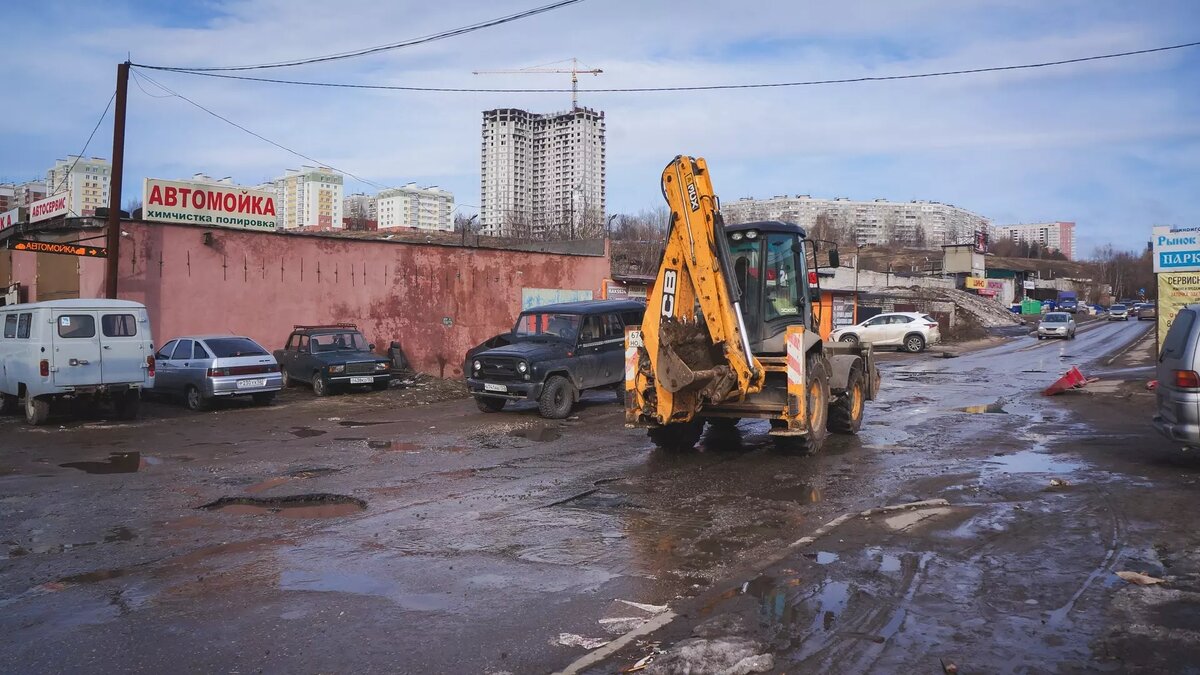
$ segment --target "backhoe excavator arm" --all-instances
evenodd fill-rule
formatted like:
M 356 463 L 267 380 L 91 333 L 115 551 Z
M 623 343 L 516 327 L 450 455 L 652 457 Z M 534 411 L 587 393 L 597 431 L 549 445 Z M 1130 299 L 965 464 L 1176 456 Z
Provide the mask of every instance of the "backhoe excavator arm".
M 662 172 L 662 191 L 670 207 L 671 219 L 667 243 L 641 328 L 642 352 L 627 350 L 627 376 L 634 375 L 638 415 L 647 421 L 660 424 L 690 421 L 703 406 L 739 399 L 762 390 L 765 370 L 751 352 L 740 304 L 740 290 L 732 274 L 728 244 L 705 160 L 679 155 Z

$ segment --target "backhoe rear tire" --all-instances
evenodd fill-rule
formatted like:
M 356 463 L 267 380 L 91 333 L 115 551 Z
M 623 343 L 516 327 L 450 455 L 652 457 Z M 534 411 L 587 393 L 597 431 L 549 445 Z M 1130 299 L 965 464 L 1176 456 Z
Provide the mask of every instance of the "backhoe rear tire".
M 662 426 L 648 429 L 648 437 L 659 448 L 667 452 L 678 453 L 687 452 L 693 449 L 701 437 L 704 426 L 704 421 L 698 418 L 688 422 L 667 424 Z
M 833 433 L 848 434 L 856 434 L 861 427 L 866 396 L 866 384 L 861 370 L 855 368 L 850 372 L 845 392 L 837 401 L 830 403 L 828 410 L 827 429 Z
M 830 368 L 827 360 L 822 354 L 814 353 L 807 358 L 806 367 L 808 381 L 805 385 L 806 407 L 809 431 L 805 436 L 773 436 L 777 450 L 791 454 L 815 454 L 821 449 L 828 435 L 827 423 L 830 398 Z M 772 427 L 778 427 L 785 423 L 781 420 L 771 420 Z

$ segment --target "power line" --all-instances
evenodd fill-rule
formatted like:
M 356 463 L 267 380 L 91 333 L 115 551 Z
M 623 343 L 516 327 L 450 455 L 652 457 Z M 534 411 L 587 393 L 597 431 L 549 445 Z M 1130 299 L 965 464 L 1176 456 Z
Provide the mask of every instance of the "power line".
M 588 93 L 640 93 L 779 88 L 908 80 L 1042 68 L 1156 53 L 1200 46 L 1200 41 L 1139 50 L 1036 63 L 930 72 L 914 74 L 781 82 L 710 85 L 694 85 L 645 87 L 589 88 L 579 90 Z M 206 72 L 196 69 L 181 69 L 150 66 L 141 67 L 200 76 L 280 84 L 316 87 L 423 92 L 462 93 L 565 93 L 573 90 L 562 88 L 484 88 L 407 86 L 301 81 Z
M 144 74 L 139 75 L 130 70 L 137 77 L 146 78 L 146 80 L 171 96 L 180 99 L 242 131 L 284 151 L 322 167 L 327 167 L 364 183 L 380 189 L 390 189 L 389 187 L 361 177 L 355 174 L 319 160 L 283 145 L 241 125 L 181 94 L 170 89 Z
M 93 129 L 89 135 L 82 149 L 68 168 L 59 184 L 47 196 L 57 195 L 73 171 L 79 160 L 85 155 L 90 144 L 100 126 L 107 115 L 115 99 L 116 92 L 115 89 L 105 108 Z M 72 214 L 78 216 L 73 209 L 70 209 Z
M 133 64 L 141 67 L 165 70 L 202 72 L 217 71 L 240 71 L 288 67 L 353 58 L 381 52 L 419 45 L 454 37 L 534 16 L 584 1 L 585 0 L 559 0 L 559 1 L 513 14 L 398 42 L 345 52 L 296 60 L 252 65 L 220 67 L 177 67 L 151 66 L 143 64 Z

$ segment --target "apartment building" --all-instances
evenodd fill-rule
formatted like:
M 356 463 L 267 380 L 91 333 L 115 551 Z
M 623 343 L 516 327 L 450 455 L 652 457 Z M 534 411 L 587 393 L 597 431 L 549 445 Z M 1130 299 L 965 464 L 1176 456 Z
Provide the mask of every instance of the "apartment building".
M 428 230 L 445 231 L 453 231 L 453 219 L 454 201 L 453 194 L 436 186 L 420 187 L 413 182 L 399 188 L 380 191 L 376 199 L 376 210 L 379 230 L 396 227 L 405 227 Z
M 857 201 L 843 197 L 832 199 L 814 198 L 808 195 L 780 195 L 767 199 L 745 198 L 722 204 L 722 213 L 727 223 L 739 223 L 760 220 L 780 220 L 795 223 L 811 231 L 819 221 L 838 230 L 862 245 L 883 245 L 894 244 L 933 248 L 941 245 L 970 242 L 978 230 L 987 230 L 990 224 L 987 218 L 955 206 L 934 201 L 920 200 L 897 202 L 881 199 Z
M 10 183 L 0 184 L 0 211 L 5 211 L 21 207 L 26 207 L 32 202 L 47 197 L 45 183 L 40 181 L 29 181 L 22 183 Z
M 344 197 L 342 213 L 347 228 L 354 229 L 375 229 L 378 221 L 377 196 L 362 193 L 355 193 Z
M 71 155 L 64 159 L 58 159 L 53 167 L 47 171 L 45 185 L 47 197 L 68 192 L 68 217 L 93 216 L 97 208 L 108 207 L 111 166 L 108 160 L 101 158 L 85 158 Z
M 281 230 L 302 228 L 325 229 L 339 229 L 343 228 L 344 176 L 335 170 L 325 167 L 303 166 L 299 169 L 288 169 L 283 176 L 259 188 L 275 191 L 278 214 L 278 225 Z
M 577 107 L 570 111 L 542 114 L 511 108 L 484 111 L 482 129 L 480 226 L 484 234 L 501 236 L 570 237 L 602 225 L 605 216 L 606 172 L 605 123 L 603 112 Z
M 1056 221 L 1054 222 L 1004 225 L 993 226 L 993 239 L 1000 239 L 1007 238 L 1028 243 L 1037 243 L 1044 248 L 1060 252 L 1069 260 L 1075 260 L 1076 252 L 1076 243 L 1075 222 Z

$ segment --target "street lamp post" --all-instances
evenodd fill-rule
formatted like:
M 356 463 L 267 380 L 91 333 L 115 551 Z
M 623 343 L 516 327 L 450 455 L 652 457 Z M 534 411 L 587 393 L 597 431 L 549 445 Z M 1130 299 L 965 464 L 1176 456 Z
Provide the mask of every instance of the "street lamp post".
M 854 296 L 853 320 L 852 325 L 858 325 L 857 314 L 859 303 L 859 274 L 861 250 L 864 244 L 856 244 L 855 267 Z
M 610 231 L 612 221 L 617 218 L 619 214 L 611 214 L 607 219 L 605 229 L 605 238 L 610 240 L 611 236 Z

